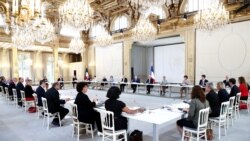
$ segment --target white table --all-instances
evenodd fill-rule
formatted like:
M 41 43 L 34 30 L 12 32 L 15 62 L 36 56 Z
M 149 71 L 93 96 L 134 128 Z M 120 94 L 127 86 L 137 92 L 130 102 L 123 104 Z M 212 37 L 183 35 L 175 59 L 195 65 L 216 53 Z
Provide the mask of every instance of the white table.
M 183 113 L 177 109 L 180 108 L 186 108 L 190 105 L 183 103 L 179 103 L 181 104 L 177 104 L 170 106 L 174 109 L 172 111 L 168 110 L 165 108 L 162 109 L 162 108 L 146 111 L 143 113 L 139 113 L 134 115 L 130 115 L 125 113 L 122 113 L 123 116 L 129 119 L 129 121 L 130 122 L 130 120 L 135 120 L 144 122 L 151 123 L 153 127 L 153 141 L 159 141 L 159 126 L 163 125 L 163 124 L 175 122 L 176 120 L 180 119 Z M 98 111 L 99 110 L 104 110 L 104 107 L 100 107 L 98 108 L 94 108 Z M 129 122 L 128 124 L 129 125 L 130 123 Z

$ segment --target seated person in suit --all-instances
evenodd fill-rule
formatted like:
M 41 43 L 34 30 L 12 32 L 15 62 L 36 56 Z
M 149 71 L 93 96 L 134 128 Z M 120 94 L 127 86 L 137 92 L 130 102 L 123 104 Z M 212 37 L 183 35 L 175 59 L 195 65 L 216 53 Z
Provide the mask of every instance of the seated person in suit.
M 111 74 L 109 81 L 111 86 L 113 86 L 115 81 L 114 80 L 113 76 Z
M 4 94 L 6 94 L 5 87 L 8 87 L 6 80 L 4 76 L 2 76 L 2 80 L 1 83 L 2 81 L 1 86 L 3 86 L 3 90 Z
M 124 87 L 125 89 L 126 84 L 120 84 L 120 88 L 121 92 L 124 92 Z M 122 83 L 127 83 L 128 81 L 126 77 L 124 76 L 123 75 L 121 82 Z
M 64 86 L 64 80 L 61 75 L 58 79 L 58 81 L 60 84 L 60 88 L 61 90 Z
M 237 85 L 236 87 L 236 79 L 234 78 L 230 78 L 229 80 L 229 84 L 231 88 L 231 90 L 229 96 L 231 97 L 235 97 L 237 94 L 238 93 L 241 91 L 239 89 Z
M 163 78 L 160 84 L 162 85 L 160 88 L 160 95 L 164 96 L 166 92 L 166 90 L 168 87 L 169 86 L 164 86 L 168 84 L 167 79 L 166 81 L 166 76 L 163 76 Z
M 77 105 L 78 111 L 78 120 L 81 122 L 92 124 L 93 128 L 96 123 L 97 127 L 97 128 L 99 132 L 102 132 L 102 128 L 101 123 L 100 113 L 93 109 L 96 105 L 97 100 L 90 101 L 89 97 L 87 95 L 88 87 L 88 83 L 84 82 L 79 82 L 78 84 L 77 82 L 77 87 L 76 89 L 78 93 L 77 95 L 74 103 Z
M 183 86 L 184 85 L 190 85 L 190 81 L 188 80 L 188 76 L 186 75 L 184 75 L 184 80 L 183 80 L 181 85 Z M 189 90 L 185 87 L 181 87 L 180 92 L 180 97 L 182 98 L 183 94 L 183 90 L 186 94 L 186 90 L 187 91 Z
M 31 79 L 27 79 L 26 81 L 26 85 L 24 89 L 25 93 L 25 97 L 26 101 L 30 101 L 34 100 L 33 94 L 35 93 L 33 89 L 32 88 L 32 80 Z
M 209 81 L 206 79 L 206 75 L 202 74 L 204 75 L 201 75 L 201 80 L 199 81 L 199 85 L 202 87 L 206 87 L 206 83 Z
M 69 110 L 59 105 L 64 104 L 71 99 L 67 98 L 65 100 L 61 100 L 59 97 L 59 93 L 58 91 L 60 88 L 60 83 L 58 82 L 54 82 L 56 83 L 53 83 L 52 87 L 46 91 L 45 96 L 47 100 L 48 108 L 49 112 L 53 114 L 57 112 L 61 113 L 60 114 L 61 121 L 67 114 L 68 114 Z M 59 121 L 59 119 L 58 118 L 54 118 L 52 122 L 52 124 L 56 126 L 60 126 Z
M 206 91 L 207 95 L 206 93 L 206 98 L 208 101 L 212 112 L 209 115 L 209 117 L 218 117 L 220 114 L 220 109 L 219 98 L 215 91 L 214 92 L 213 83 L 211 82 L 210 82 L 206 83 L 205 93 Z
M 201 88 L 200 86 L 194 86 L 192 89 L 191 96 L 191 100 L 189 109 L 183 109 L 183 111 L 187 111 L 188 112 L 188 116 L 189 117 L 178 120 L 176 124 L 177 124 L 177 128 L 181 135 L 182 135 L 183 126 L 190 128 L 197 128 L 199 115 L 199 111 L 208 107 L 209 107 L 209 104 L 207 100 L 206 99 L 204 92 Z
M 104 82 L 107 82 L 107 80 L 105 76 L 104 76 L 102 80 L 103 83 L 101 83 L 101 88 L 99 89 L 104 89 L 104 86 L 108 84 Z
M 46 85 L 45 90 L 47 91 L 49 87 L 49 85 L 48 80 L 46 76 L 43 77 L 43 81 L 44 81 Z
M 221 107 L 221 103 L 224 102 L 229 101 L 229 95 L 225 88 L 224 83 L 222 82 L 218 82 L 217 85 L 217 89 L 218 91 L 219 103 Z
M 240 100 L 247 100 L 248 98 L 248 92 L 249 94 L 248 86 L 244 77 L 242 76 L 238 78 L 240 93 L 241 91 L 241 96 Z
M 134 76 L 133 80 L 132 78 L 132 83 L 140 83 L 140 79 L 136 76 Z M 133 89 L 133 93 L 135 93 L 137 88 L 137 84 L 131 84 L 131 88 Z
M 144 110 L 140 108 L 141 109 L 133 110 L 128 108 L 125 103 L 119 100 L 118 101 L 120 93 L 121 95 L 121 90 L 117 87 L 116 86 L 113 86 L 108 90 L 107 94 L 107 98 L 108 98 L 105 102 L 105 109 L 108 111 L 112 111 L 114 114 L 115 130 L 119 130 L 126 129 L 126 131 L 128 127 L 127 122 L 127 118 L 123 116 L 122 117 L 122 112 L 124 112 L 128 114 L 135 114 L 139 112 L 143 112 Z
M 224 82 L 225 87 L 230 87 L 229 83 L 229 79 L 227 75 L 226 76 L 224 81 L 223 79 L 223 84 Z
M 73 88 L 75 88 L 75 86 L 77 83 L 77 77 L 74 75 L 72 79 Z
M 19 80 L 16 86 L 17 95 L 18 101 L 18 105 L 21 106 L 22 106 L 21 98 L 21 94 L 20 91 L 23 90 L 24 92 L 24 84 L 23 86 L 24 79 L 21 77 L 19 77 Z
M 46 85 L 44 80 L 41 80 L 40 83 L 39 87 L 36 89 L 36 91 L 38 103 L 37 105 L 41 107 L 43 106 L 42 101 L 42 97 L 45 98 L 45 91 Z
M 8 88 L 9 94 L 11 96 L 13 96 L 13 92 L 12 89 L 16 89 L 17 78 L 12 78 L 14 79 L 10 80 Z
M 154 81 L 149 74 L 147 81 L 146 80 L 147 87 L 146 85 L 147 89 L 147 94 L 150 94 L 150 89 L 153 88 L 153 85 L 149 85 L 154 83 Z

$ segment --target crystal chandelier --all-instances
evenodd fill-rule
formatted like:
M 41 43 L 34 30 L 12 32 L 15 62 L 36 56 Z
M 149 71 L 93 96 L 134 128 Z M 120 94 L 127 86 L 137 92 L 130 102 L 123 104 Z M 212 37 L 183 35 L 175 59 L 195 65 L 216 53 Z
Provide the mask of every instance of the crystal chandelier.
M 229 12 L 225 10 L 225 8 L 222 3 L 218 0 L 217 0 L 214 2 L 207 8 L 199 10 L 197 14 L 195 15 L 194 20 L 195 25 L 197 29 L 205 30 L 206 31 L 210 31 L 210 32 L 216 29 L 221 28 L 227 24 L 228 24 L 230 19 L 229 18 Z
M 34 30 L 33 26 L 35 19 L 39 16 L 40 10 L 40 0 L 12 0 L 12 8 L 11 6 L 12 11 L 10 15 L 9 10 L 9 5 L 10 4 L 6 3 L 6 24 L 4 28 L 6 34 L 8 34 L 12 33 L 12 41 L 15 46 L 20 49 L 25 49 L 29 47 L 32 47 L 34 43 Z
M 85 45 L 83 41 L 81 40 L 83 39 L 77 38 L 73 38 L 70 43 L 69 46 L 69 50 L 77 54 L 82 53 L 80 52 L 85 52 L 85 46 L 84 48 Z
M 113 39 L 112 38 L 112 37 L 108 32 L 102 25 L 101 27 L 98 31 L 97 35 L 94 41 L 96 43 L 94 43 L 95 45 L 93 46 L 98 47 L 104 47 L 112 44 Z
M 140 6 L 144 7 L 157 6 L 161 6 L 165 4 L 166 2 L 166 0 L 128 0 L 129 4 L 130 2 L 132 6 L 138 9 Z
M 42 44 L 47 43 L 45 42 L 49 42 L 55 39 L 56 35 L 55 37 L 55 31 L 54 27 L 50 21 L 44 17 L 44 10 L 40 10 L 42 11 L 41 14 L 42 16 L 36 20 L 34 24 L 35 31 L 34 35 L 35 33 L 35 40 L 41 43 Z M 43 6 L 42 9 L 44 8 Z
M 87 0 L 67 0 L 59 9 L 59 14 L 62 25 L 69 28 L 69 27 L 78 30 L 88 30 L 92 24 L 93 22 L 93 14 L 94 12 Z
M 132 37 L 134 41 L 144 41 L 142 42 L 150 41 L 156 39 L 157 31 L 157 30 L 148 18 L 142 15 L 141 14 L 140 20 L 139 18 L 138 22 L 134 28 L 133 27 L 132 33 Z
M 14 33 L 13 33 L 12 37 L 12 41 L 16 48 L 20 49 L 24 50 L 33 46 L 34 40 L 33 34 L 33 30 L 30 26 L 26 25 L 28 26 L 17 26 Z

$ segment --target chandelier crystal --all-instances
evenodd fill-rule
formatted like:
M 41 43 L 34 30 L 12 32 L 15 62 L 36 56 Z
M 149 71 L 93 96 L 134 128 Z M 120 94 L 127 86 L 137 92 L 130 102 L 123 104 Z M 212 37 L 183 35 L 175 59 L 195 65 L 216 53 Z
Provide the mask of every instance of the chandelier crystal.
M 94 41 L 95 47 L 104 47 L 112 44 L 113 39 L 112 38 L 112 37 L 106 29 L 102 26 L 99 30 L 97 35 Z
M 33 29 L 28 26 L 20 27 L 22 26 L 17 26 L 13 35 L 12 36 L 12 41 L 15 47 L 18 47 L 16 48 L 24 50 L 33 46 L 34 42 L 34 38 Z
M 166 0 L 128 0 L 129 4 L 130 2 L 132 6 L 138 8 L 141 6 L 144 7 L 157 6 L 161 6 L 165 4 L 166 2 Z
M 84 48 L 85 45 L 83 41 L 81 40 L 83 39 L 77 38 L 73 38 L 70 43 L 69 45 L 69 49 L 70 51 L 75 53 L 78 54 L 84 52 L 85 52 L 85 46 Z
M 92 24 L 93 22 L 93 14 L 94 12 L 87 0 L 67 0 L 59 9 L 59 15 L 63 26 L 71 28 L 78 30 L 88 30 Z
M 51 22 L 47 19 L 44 16 L 44 10 L 42 10 L 42 14 L 41 18 L 39 18 L 35 21 L 34 25 L 35 31 L 35 40 L 41 43 L 42 44 L 47 43 L 45 42 L 49 42 L 55 39 L 56 35 L 55 37 L 55 29 Z
M 144 16 L 141 16 L 139 20 L 138 21 L 138 22 L 132 31 L 132 37 L 134 41 L 141 41 L 145 42 L 154 40 L 155 39 L 156 39 L 157 34 L 157 30 L 148 18 Z
M 227 24 L 228 24 L 230 20 L 229 17 L 229 12 L 225 10 L 225 8 L 222 3 L 218 0 L 217 0 L 214 2 L 207 8 L 199 10 L 197 14 L 195 15 L 194 19 L 194 23 L 197 29 L 205 30 L 206 31 L 210 31 L 210 32 L 216 29 L 222 28 L 223 27 Z

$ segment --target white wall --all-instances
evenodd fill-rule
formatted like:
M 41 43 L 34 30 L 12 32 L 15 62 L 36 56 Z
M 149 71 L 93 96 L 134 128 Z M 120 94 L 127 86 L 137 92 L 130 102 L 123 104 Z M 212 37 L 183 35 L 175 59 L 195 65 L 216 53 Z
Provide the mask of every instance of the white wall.
M 171 45 L 155 47 L 154 50 L 154 59 L 155 73 L 156 81 L 160 82 L 161 81 L 163 76 L 166 76 L 167 81 L 171 83 L 180 83 L 182 82 L 185 71 L 185 44 L 174 44 L 176 45 Z
M 132 60 L 131 65 L 134 69 L 134 75 L 137 75 L 139 79 L 140 78 L 142 82 L 145 81 L 146 81 L 147 77 L 150 72 L 150 68 L 153 64 L 153 47 L 147 47 L 137 46 L 133 46 L 131 53 Z
M 224 28 L 215 32 L 209 34 L 198 30 L 196 34 L 196 84 L 197 84 L 201 74 L 206 74 L 209 81 L 214 82 L 220 81 L 224 80 L 226 74 L 230 76 L 236 78 L 240 76 L 245 76 L 248 82 L 250 79 L 250 64 L 249 66 L 250 60 L 250 21 L 245 22 L 235 23 L 227 26 Z
M 108 80 L 112 74 L 116 81 L 120 81 L 121 77 L 122 79 L 123 71 L 123 43 L 117 43 L 106 47 L 97 47 L 95 48 L 96 74 L 97 79 L 101 80 L 104 76 L 106 76 Z

